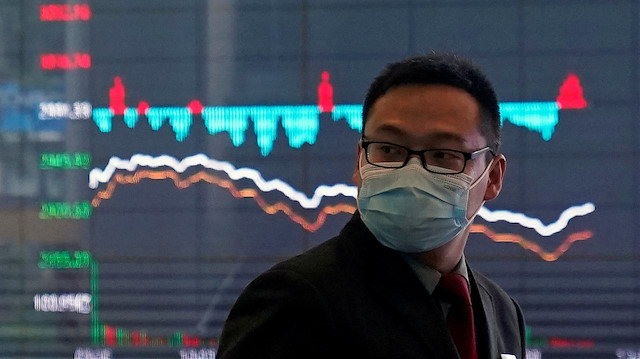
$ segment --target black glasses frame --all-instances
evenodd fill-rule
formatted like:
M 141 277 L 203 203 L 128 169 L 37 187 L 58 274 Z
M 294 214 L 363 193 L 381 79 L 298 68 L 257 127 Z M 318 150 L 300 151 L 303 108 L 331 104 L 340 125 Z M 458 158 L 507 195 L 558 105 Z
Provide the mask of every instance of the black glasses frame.
M 463 172 L 468 161 L 474 159 L 488 151 L 495 157 L 495 153 L 487 146 L 472 152 L 466 152 L 457 150 L 440 148 L 432 149 L 428 149 L 416 151 L 404 146 L 393 143 L 381 141 L 369 141 L 362 139 L 360 142 L 361 146 L 365 152 L 365 158 L 367 162 L 375 166 L 383 168 L 402 168 L 409 162 L 411 155 L 417 155 L 420 157 L 423 168 L 429 172 L 440 174 L 458 174 Z M 407 155 L 402 165 L 400 166 L 383 166 L 370 162 L 368 151 L 368 146 L 375 143 L 380 144 L 386 144 L 399 147 L 407 151 Z M 424 154 L 433 151 L 447 151 L 459 153 L 463 156 L 465 160 L 462 169 L 457 172 L 441 172 L 430 170 L 427 166 Z

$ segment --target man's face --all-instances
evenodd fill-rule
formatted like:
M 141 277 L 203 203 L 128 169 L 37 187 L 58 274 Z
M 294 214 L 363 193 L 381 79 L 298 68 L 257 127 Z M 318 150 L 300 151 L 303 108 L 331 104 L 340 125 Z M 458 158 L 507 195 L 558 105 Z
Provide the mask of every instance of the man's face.
M 377 100 L 371 108 L 364 132 L 364 138 L 369 141 L 377 141 L 388 142 L 405 146 L 414 150 L 435 149 L 450 149 L 467 152 L 472 152 L 487 146 L 486 139 L 480 134 L 480 105 L 470 94 L 463 90 L 447 85 L 407 85 L 391 89 Z M 484 200 L 493 199 L 500 191 L 505 165 L 504 156 L 498 155 L 492 164 L 489 175 L 484 177 L 470 192 L 467 212 L 470 216 L 478 210 Z M 485 155 L 467 162 L 464 172 L 476 180 L 486 168 Z M 360 188 L 362 181 L 357 164 L 353 176 L 354 183 Z M 363 166 L 366 162 L 362 148 L 358 146 L 358 159 Z

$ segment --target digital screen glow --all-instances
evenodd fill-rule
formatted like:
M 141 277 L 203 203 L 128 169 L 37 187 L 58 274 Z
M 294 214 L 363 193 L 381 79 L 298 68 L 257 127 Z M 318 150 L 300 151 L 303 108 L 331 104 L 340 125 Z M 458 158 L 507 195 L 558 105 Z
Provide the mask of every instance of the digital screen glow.
M 399 2 L 319 1 L 219 2 L 211 1 L 94 1 L 54 3 L 39 1 L 0 1 L 0 273 L 0 358 L 162 358 L 213 359 L 225 317 L 242 289 L 260 272 L 337 234 L 356 209 L 357 190 L 352 181 L 358 139 L 362 130 L 362 103 L 368 84 L 386 63 L 431 50 L 453 51 L 472 57 L 493 81 L 499 96 L 507 174 L 500 197 L 482 206 L 472 227 L 466 254 L 469 264 L 497 282 L 521 304 L 527 320 L 527 359 L 640 358 L 639 234 L 640 198 L 640 143 L 637 38 L 640 3 L 597 0 L 581 3 L 439 3 L 425 0 Z

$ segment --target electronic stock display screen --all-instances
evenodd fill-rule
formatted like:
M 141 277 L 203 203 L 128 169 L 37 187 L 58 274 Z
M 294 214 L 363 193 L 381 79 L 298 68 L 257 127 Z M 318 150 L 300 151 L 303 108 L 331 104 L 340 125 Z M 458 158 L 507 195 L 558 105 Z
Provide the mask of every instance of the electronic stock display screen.
M 473 58 L 494 83 L 500 99 L 507 172 L 501 197 L 485 204 L 473 224 L 466 254 L 471 265 L 502 285 L 523 307 L 527 322 L 528 358 L 640 358 L 640 237 L 640 206 L 639 3 L 598 1 L 530 2 L 301 0 L 243 1 L 0 1 L 0 358 L 214 358 L 224 319 L 241 290 L 260 272 L 337 234 L 355 209 L 356 189 L 351 181 L 362 122 L 361 106 L 368 84 L 386 63 L 433 50 L 452 51 Z

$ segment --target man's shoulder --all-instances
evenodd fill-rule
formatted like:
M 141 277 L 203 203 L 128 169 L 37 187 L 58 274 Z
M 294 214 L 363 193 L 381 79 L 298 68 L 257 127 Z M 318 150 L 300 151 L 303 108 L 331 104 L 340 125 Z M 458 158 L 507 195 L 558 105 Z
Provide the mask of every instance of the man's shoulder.
M 337 235 L 297 255 L 276 264 L 267 272 L 280 271 L 292 271 L 308 278 L 320 278 L 334 274 L 342 274 L 346 271 L 351 271 L 365 260 L 362 255 L 368 251 L 370 247 L 375 246 L 358 216 L 354 216 Z
M 503 344 L 500 350 L 518 354 L 518 357 L 525 358 L 525 340 L 526 336 L 525 331 L 525 322 L 523 313 L 518 303 L 500 286 L 495 282 L 484 275 L 476 271 L 471 271 L 476 283 L 482 299 L 482 304 L 490 307 L 485 307 L 485 311 L 489 324 L 501 339 Z
M 320 280 L 324 277 L 331 276 L 345 270 L 345 266 L 349 262 L 348 258 L 352 256 L 345 243 L 349 239 L 339 235 L 323 242 L 310 249 L 307 250 L 302 253 L 278 263 L 268 270 L 268 272 L 285 271 L 294 272 L 310 281 Z
M 502 308 L 502 310 L 506 310 L 510 308 L 509 312 L 512 312 L 518 315 L 521 311 L 518 304 L 511 295 L 506 292 L 503 288 L 494 281 L 478 271 L 472 270 L 472 274 L 479 290 L 483 291 L 490 296 L 493 302 L 494 306 Z
M 506 297 L 510 297 L 508 293 L 499 285 L 494 281 L 482 273 L 472 269 L 472 273 L 475 280 L 479 287 L 483 289 L 488 293 L 493 296 Z

